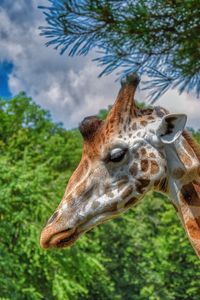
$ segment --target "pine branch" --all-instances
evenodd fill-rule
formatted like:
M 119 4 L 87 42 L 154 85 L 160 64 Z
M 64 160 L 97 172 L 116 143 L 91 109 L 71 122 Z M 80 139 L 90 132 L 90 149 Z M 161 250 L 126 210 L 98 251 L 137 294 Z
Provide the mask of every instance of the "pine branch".
M 93 49 L 101 49 L 100 56 L 94 60 L 105 69 L 98 76 L 107 75 L 120 68 L 119 76 L 121 77 L 130 72 L 136 72 L 142 75 L 147 75 L 149 79 L 145 84 L 145 89 L 150 90 L 149 97 L 153 103 L 170 88 L 177 88 L 181 94 L 183 91 L 192 92 L 200 98 L 200 46 L 199 42 L 200 32 L 199 24 L 200 14 L 197 0 L 176 0 L 172 1 L 150 0 L 131 0 L 127 1 L 117 0 L 49 0 L 51 7 L 39 7 L 43 10 L 48 26 L 41 27 L 41 35 L 46 36 L 49 40 L 46 45 L 54 45 L 55 49 L 60 49 L 61 54 L 67 52 L 70 56 L 77 55 L 86 55 Z

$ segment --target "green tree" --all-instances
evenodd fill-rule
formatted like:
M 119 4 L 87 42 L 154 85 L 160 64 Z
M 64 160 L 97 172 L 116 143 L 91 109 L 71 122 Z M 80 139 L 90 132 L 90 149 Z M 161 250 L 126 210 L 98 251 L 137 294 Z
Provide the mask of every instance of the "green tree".
M 151 79 L 146 82 L 145 88 L 150 89 L 151 93 L 148 94 L 153 102 L 170 88 L 177 87 L 180 93 L 184 91 L 194 91 L 199 98 L 200 94 L 200 49 L 199 40 L 200 36 L 199 25 L 200 13 L 198 0 L 170 0 L 166 1 L 160 0 L 133 0 L 129 1 L 119 0 L 115 1 L 111 0 L 72 0 L 68 1 L 62 0 L 48 0 L 52 3 L 50 7 L 41 7 L 44 12 L 48 26 L 43 26 L 41 34 L 50 39 L 47 43 L 61 49 L 61 54 L 66 51 L 71 55 L 85 55 L 93 49 L 101 50 L 101 55 L 95 59 L 99 65 L 104 66 L 104 71 L 99 75 L 108 74 L 119 68 L 123 75 L 132 72 L 136 72 L 143 75 L 147 75 Z
M 48 112 L 44 111 L 23 93 L 9 101 L 0 100 L 0 231 L 0 299 L 49 299 L 78 299 L 79 295 L 88 295 L 87 283 L 91 281 L 94 273 L 98 275 L 104 283 L 108 281 L 107 275 L 102 264 L 103 260 L 99 254 L 97 245 L 85 236 L 76 248 L 72 248 L 63 252 L 55 251 L 47 253 L 40 249 L 39 242 L 40 231 L 49 216 L 58 204 L 63 194 L 67 180 L 70 176 L 73 169 L 80 159 L 82 141 L 78 131 L 66 131 L 58 124 L 53 123 Z M 108 282 L 106 287 L 109 291 L 110 286 Z

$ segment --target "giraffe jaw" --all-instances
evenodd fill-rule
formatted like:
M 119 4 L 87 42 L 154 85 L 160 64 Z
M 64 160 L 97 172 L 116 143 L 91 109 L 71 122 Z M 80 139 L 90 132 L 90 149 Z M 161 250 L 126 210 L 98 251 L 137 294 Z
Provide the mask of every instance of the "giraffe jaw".
M 68 230 L 64 230 L 60 232 L 54 233 L 53 235 L 49 235 L 50 231 L 49 232 L 48 227 L 44 229 L 41 235 L 41 238 L 40 243 L 41 247 L 45 249 L 52 248 L 66 248 L 72 246 L 77 240 L 81 235 L 90 230 L 98 225 L 103 223 L 113 218 L 117 217 L 120 213 L 124 212 L 124 208 L 123 210 L 112 212 L 105 212 L 105 213 L 94 216 L 90 219 L 83 223 L 73 229 Z

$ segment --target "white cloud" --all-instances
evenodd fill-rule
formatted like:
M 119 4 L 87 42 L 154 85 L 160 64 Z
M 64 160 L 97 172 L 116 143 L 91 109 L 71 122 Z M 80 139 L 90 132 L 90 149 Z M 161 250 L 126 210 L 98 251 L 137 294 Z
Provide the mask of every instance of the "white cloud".
M 28 95 L 33 97 L 33 99 L 43 107 L 49 109 L 56 121 L 62 121 L 67 128 L 76 127 L 81 120 L 85 116 L 98 113 L 99 109 L 105 108 L 114 101 L 120 84 L 115 82 L 115 76 L 113 75 L 99 79 L 97 77 L 101 70 L 91 60 L 92 56 L 71 58 L 66 55 L 60 56 L 58 52 L 51 48 L 45 48 L 46 39 L 40 36 L 38 27 L 44 23 L 44 18 L 41 12 L 36 6 L 41 5 L 50 4 L 45 0 L 20 0 L 16 1 L 8 0 L 4 0 L 0 12 L 0 36 L 1 40 L 0 55 L 0 60 L 8 60 L 14 63 L 14 69 L 12 73 L 9 77 L 9 82 L 12 93 L 15 94 L 22 90 L 26 91 Z M 186 95 L 178 96 L 175 91 L 169 91 L 157 104 L 164 106 L 174 112 L 179 111 L 189 114 L 189 126 L 200 127 L 200 124 L 198 115 L 200 111 L 200 102 Z M 137 97 L 141 98 L 145 93 L 139 93 Z
M 92 57 L 70 58 L 65 55 L 60 56 L 58 52 L 51 48 L 46 48 L 44 45 L 46 41 L 43 37 L 39 36 L 39 32 L 38 28 L 44 21 L 41 12 L 37 10 L 37 5 L 42 4 L 41 1 L 32 1 L 35 17 L 30 22 L 27 15 L 27 26 L 21 26 L 14 21 L 5 9 L 0 11 L 0 28 L 3 28 L 3 37 L 0 52 L 1 61 L 5 59 L 12 61 L 14 65 L 14 69 L 12 73 L 9 77 L 9 83 L 12 93 L 15 94 L 22 90 L 26 90 L 27 94 L 32 96 L 35 101 L 50 110 L 55 120 L 63 122 L 67 128 L 74 127 L 80 122 L 82 118 L 89 114 L 97 114 L 100 108 L 106 108 L 114 99 L 117 87 L 114 83 L 114 76 L 106 77 L 99 79 L 97 78 L 99 70 L 91 61 Z M 23 11 L 22 0 L 20 5 L 11 9 L 19 12 L 20 6 Z M 12 37 L 8 34 L 12 32 Z

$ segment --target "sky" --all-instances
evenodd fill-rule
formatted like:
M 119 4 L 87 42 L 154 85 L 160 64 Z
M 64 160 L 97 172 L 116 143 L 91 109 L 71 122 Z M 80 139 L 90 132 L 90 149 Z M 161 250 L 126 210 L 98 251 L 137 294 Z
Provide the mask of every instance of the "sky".
M 67 129 L 77 127 L 83 118 L 87 116 L 97 114 L 100 109 L 106 108 L 113 103 L 117 95 L 120 85 L 115 74 L 98 78 L 98 74 L 103 70 L 92 61 L 96 54 L 92 53 L 87 56 L 74 57 L 70 57 L 65 54 L 61 55 L 52 47 L 45 47 L 46 38 L 39 35 L 40 31 L 39 26 L 46 25 L 45 18 L 38 6 L 43 5 L 49 6 L 50 3 L 46 0 L 0 0 L 0 97 L 8 99 L 16 95 L 21 91 L 25 91 L 28 96 L 32 97 L 35 102 L 51 112 L 54 121 L 58 122 L 62 122 Z M 156 105 L 160 105 L 175 113 L 186 113 L 188 117 L 187 127 L 192 127 L 196 129 L 200 128 L 200 99 L 196 99 L 194 95 L 184 94 L 179 95 L 176 90 L 170 90 L 156 102 Z M 139 89 L 135 98 L 145 103 L 147 94 L 143 91 Z

